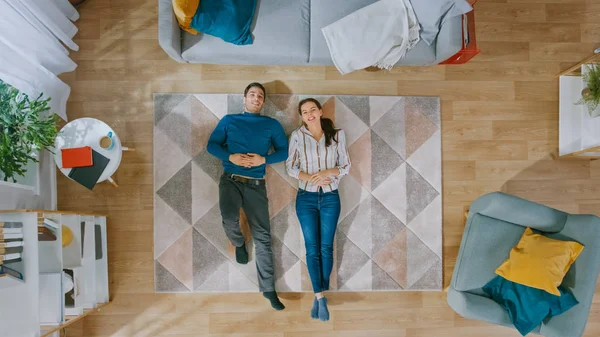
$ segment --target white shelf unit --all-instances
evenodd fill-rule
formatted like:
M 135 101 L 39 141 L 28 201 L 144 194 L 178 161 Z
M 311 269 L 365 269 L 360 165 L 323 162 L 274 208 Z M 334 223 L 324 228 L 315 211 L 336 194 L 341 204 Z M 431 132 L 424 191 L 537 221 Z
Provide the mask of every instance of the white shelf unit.
M 599 66 L 598 64 L 584 62 L 571 68 L 559 76 L 559 146 L 558 153 L 560 158 L 596 159 L 600 158 L 600 117 L 593 117 L 598 115 L 600 107 L 590 114 L 585 104 L 580 105 L 574 104 L 582 98 L 581 94 L 586 85 L 583 79 L 582 75 L 589 71 L 589 67 L 593 65 Z
M 0 212 L 0 222 L 23 222 L 23 256 L 20 262 L 10 263 L 10 267 L 22 273 L 24 280 L 19 280 L 10 276 L 0 277 L 0 324 L 3 336 L 20 337 L 40 337 L 55 336 L 56 332 L 110 303 L 109 294 L 106 224 L 106 216 L 98 214 L 36 210 L 9 210 Z M 45 219 L 49 219 L 60 225 L 55 232 L 56 241 L 38 241 L 38 224 Z M 74 299 L 72 305 L 67 304 L 64 288 L 69 282 L 65 272 L 70 270 L 74 273 Z M 68 227 L 73 234 L 71 243 L 62 248 L 63 226 Z

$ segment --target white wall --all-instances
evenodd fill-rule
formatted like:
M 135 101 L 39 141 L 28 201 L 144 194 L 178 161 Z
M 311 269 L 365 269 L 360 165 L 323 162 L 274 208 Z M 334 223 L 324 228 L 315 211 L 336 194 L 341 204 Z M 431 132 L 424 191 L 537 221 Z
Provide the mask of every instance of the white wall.
M 40 164 L 39 195 L 36 195 L 33 191 L 4 184 L 0 185 L 0 209 L 35 209 L 56 210 L 56 167 L 53 156 L 50 152 L 45 151 L 40 154 Z

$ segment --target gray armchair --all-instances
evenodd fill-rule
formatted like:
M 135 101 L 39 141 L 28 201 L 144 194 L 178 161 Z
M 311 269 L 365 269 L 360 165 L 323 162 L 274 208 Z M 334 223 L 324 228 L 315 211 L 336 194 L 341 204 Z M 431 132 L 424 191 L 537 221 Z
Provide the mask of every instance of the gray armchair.
M 542 231 L 549 237 L 562 240 L 573 240 L 585 245 L 584 249 L 563 280 L 563 286 L 568 287 L 580 303 L 561 315 L 548 319 L 532 332 L 549 337 L 578 337 L 583 335 L 588 318 L 600 267 L 600 218 L 592 215 L 572 215 L 542 205 L 500 192 L 494 192 L 483 196 L 474 201 L 470 208 L 460 248 L 447 297 L 448 303 L 457 313 L 466 318 L 484 321 L 495 324 L 513 327 L 506 311 L 483 292 L 481 288 L 495 276 L 494 270 L 507 258 L 512 247 L 517 244 L 527 226 Z

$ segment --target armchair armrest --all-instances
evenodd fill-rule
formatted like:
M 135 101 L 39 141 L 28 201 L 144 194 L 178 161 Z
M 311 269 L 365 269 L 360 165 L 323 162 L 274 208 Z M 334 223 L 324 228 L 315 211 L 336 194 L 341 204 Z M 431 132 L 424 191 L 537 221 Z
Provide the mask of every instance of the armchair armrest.
M 494 192 L 482 196 L 475 200 L 471 205 L 469 212 L 469 219 L 474 213 L 479 213 L 486 216 L 526 227 L 530 227 L 540 231 L 554 233 L 562 230 L 567 220 L 568 214 L 552 208 L 511 195 L 500 192 Z
M 182 41 L 181 30 L 173 12 L 171 0 L 159 0 L 158 13 L 159 18 L 158 21 L 158 36 L 159 44 L 164 51 L 173 59 L 181 63 L 187 63 L 181 56 L 181 49 Z

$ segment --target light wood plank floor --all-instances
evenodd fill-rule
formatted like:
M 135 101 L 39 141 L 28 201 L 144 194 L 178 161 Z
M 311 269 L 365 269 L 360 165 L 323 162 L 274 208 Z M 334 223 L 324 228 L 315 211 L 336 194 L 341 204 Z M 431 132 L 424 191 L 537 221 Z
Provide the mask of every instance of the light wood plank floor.
M 152 92 L 240 92 L 250 80 L 263 82 L 271 93 L 422 95 L 440 96 L 442 101 L 444 217 L 444 285 L 449 284 L 463 229 L 462 209 L 483 193 L 499 190 L 534 200 L 565 211 L 600 214 L 600 161 L 554 161 L 550 156 L 557 151 L 558 123 L 558 84 L 554 77 L 560 71 L 588 56 L 600 40 L 600 0 L 480 0 L 476 7 L 477 40 L 483 52 L 465 66 L 396 67 L 390 72 L 358 72 L 342 77 L 332 67 L 267 67 L 182 65 L 168 58 L 157 43 L 157 0 L 90 0 L 80 10 L 79 32 L 76 39 L 81 49 L 71 55 L 79 65 L 76 71 L 62 76 L 73 89 L 67 107 L 70 118 L 97 117 L 111 124 L 127 146 L 137 148 L 136 152 L 126 153 L 116 177 L 120 187 L 98 186 L 92 193 L 59 175 L 59 209 L 106 211 L 109 215 L 109 267 L 113 305 L 72 328 L 68 336 L 199 336 L 276 337 L 389 336 L 397 337 L 436 336 L 519 336 L 516 331 L 460 318 L 447 306 L 444 293 L 351 293 L 330 295 L 331 321 L 327 323 L 311 321 L 307 315 L 312 301 L 309 294 L 282 294 L 287 310 L 274 313 L 259 294 L 229 295 L 174 295 L 153 293 L 153 218 L 152 137 L 153 113 Z M 600 336 L 600 297 L 596 296 L 585 336 Z

